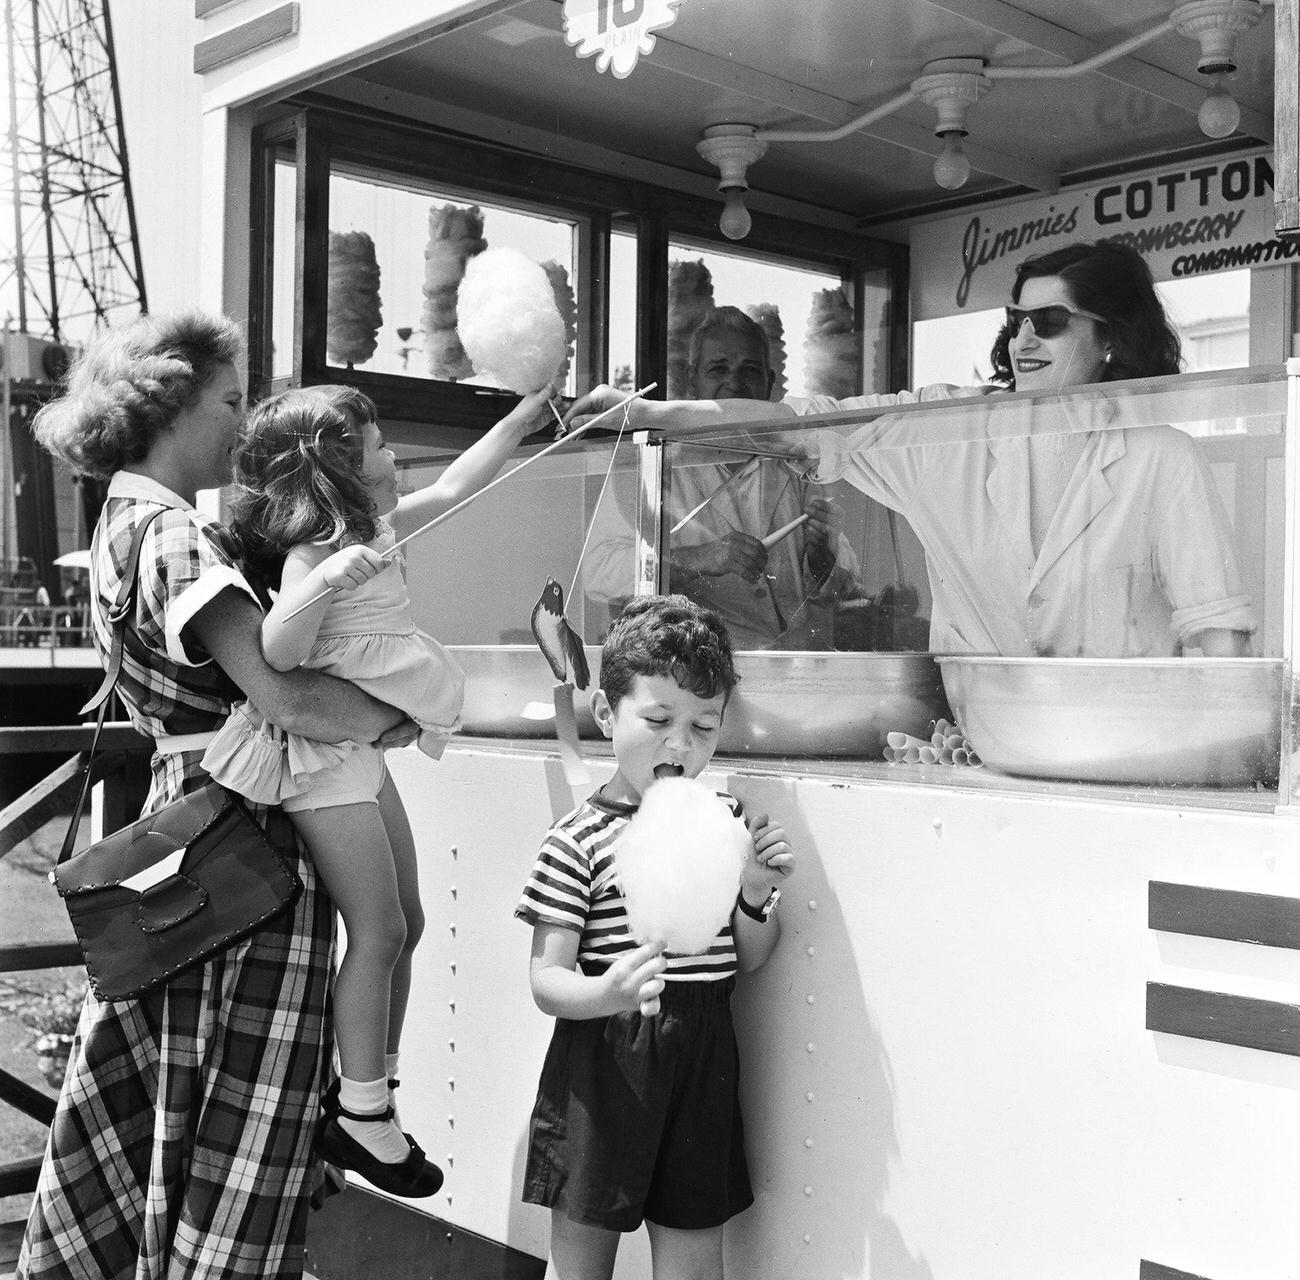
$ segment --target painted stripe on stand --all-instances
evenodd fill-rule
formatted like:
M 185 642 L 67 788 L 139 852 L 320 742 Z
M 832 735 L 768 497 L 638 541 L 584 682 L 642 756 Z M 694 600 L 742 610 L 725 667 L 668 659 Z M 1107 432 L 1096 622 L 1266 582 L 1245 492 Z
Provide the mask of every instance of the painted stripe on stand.
M 1149 883 L 1149 928 L 1156 930 L 1244 942 L 1267 946 L 1300 949 L 1300 899 L 1288 897 L 1158 881 Z
M 1300 1057 L 1300 1006 L 1250 997 L 1157 983 L 1147 983 L 1146 1028 L 1151 1030 Z
M 1208 1278 L 1196 1273 L 1192 1273 L 1166 1266 L 1143 1259 L 1140 1264 L 1139 1280 L 1208 1280 Z

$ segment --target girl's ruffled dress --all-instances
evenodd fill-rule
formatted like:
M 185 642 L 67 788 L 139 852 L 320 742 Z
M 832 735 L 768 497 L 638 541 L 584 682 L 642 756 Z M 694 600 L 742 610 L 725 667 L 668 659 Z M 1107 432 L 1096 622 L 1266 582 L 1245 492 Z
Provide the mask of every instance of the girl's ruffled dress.
M 433 759 L 440 757 L 451 734 L 459 728 L 464 696 L 464 674 L 443 645 L 415 626 L 403 573 L 403 559 L 396 556 L 382 571 L 351 592 L 334 598 L 328 606 L 314 645 L 303 665 L 351 681 L 379 700 L 399 708 L 421 727 L 417 746 Z M 360 748 L 355 742 L 327 743 L 274 727 L 249 701 L 236 705 L 204 755 L 203 765 L 215 780 L 251 801 L 272 804 L 310 790 L 312 775 L 329 768 Z M 369 545 L 382 553 L 395 544 L 392 528 L 381 521 L 379 535 Z

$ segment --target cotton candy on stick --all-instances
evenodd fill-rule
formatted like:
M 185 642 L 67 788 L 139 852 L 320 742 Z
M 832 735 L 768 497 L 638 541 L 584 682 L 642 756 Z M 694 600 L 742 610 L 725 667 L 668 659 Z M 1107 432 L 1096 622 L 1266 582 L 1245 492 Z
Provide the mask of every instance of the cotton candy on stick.
M 522 252 L 511 248 L 487 249 L 468 262 L 457 296 L 458 328 L 461 343 L 477 371 L 490 375 L 505 388 L 523 396 L 538 390 L 559 373 L 567 358 L 567 335 L 551 283 L 544 269 Z
M 615 868 L 622 888 L 633 936 L 640 942 L 660 940 L 675 954 L 694 955 L 706 952 L 731 915 L 738 895 L 742 868 L 753 842 L 743 823 L 714 792 L 700 782 L 682 776 L 659 779 L 649 787 L 614 851 Z

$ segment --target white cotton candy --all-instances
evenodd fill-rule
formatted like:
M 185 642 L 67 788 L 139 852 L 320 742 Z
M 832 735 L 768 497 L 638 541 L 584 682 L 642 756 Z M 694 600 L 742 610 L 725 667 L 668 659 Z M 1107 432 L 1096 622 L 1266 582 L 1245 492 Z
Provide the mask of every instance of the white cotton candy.
M 615 865 L 626 903 L 633 936 L 640 942 L 661 938 L 672 953 L 691 955 L 704 953 L 728 920 L 736 902 L 743 863 L 753 845 L 747 829 L 715 792 L 693 778 L 663 778 L 649 787 L 614 852 Z
M 542 267 L 520 251 L 509 248 L 486 249 L 468 262 L 457 296 L 458 331 L 461 344 L 478 372 L 491 376 L 505 388 L 522 395 L 538 390 L 559 373 L 567 358 L 567 336 L 550 281 Z

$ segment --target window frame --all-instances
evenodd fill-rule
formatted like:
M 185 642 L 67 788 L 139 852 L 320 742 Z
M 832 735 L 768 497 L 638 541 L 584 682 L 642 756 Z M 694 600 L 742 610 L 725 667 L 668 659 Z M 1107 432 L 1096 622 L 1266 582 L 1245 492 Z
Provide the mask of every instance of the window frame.
M 255 398 L 286 386 L 348 383 L 372 396 L 393 438 L 417 444 L 430 441 L 429 427 L 485 431 L 518 400 L 513 394 L 439 380 L 331 367 L 325 356 L 330 176 L 338 168 L 380 169 L 392 178 L 454 189 L 525 208 L 549 208 L 577 225 L 575 292 L 579 315 L 575 371 L 580 389 L 608 379 L 609 257 L 613 222 L 632 223 L 637 234 L 636 383 L 658 382 L 655 398 L 663 398 L 667 364 L 669 241 L 685 237 L 734 253 L 737 246 L 718 231 L 719 202 L 569 164 L 308 94 L 288 100 L 267 112 L 253 130 L 249 318 L 250 394 Z M 744 247 L 830 271 L 851 284 L 856 318 L 860 326 L 866 273 L 886 271 L 890 295 L 887 343 L 890 390 L 904 387 L 908 365 L 908 251 L 904 245 L 757 212 Z M 296 171 L 293 370 L 287 377 L 271 378 L 272 285 L 275 263 L 274 222 L 275 166 L 289 153 Z

